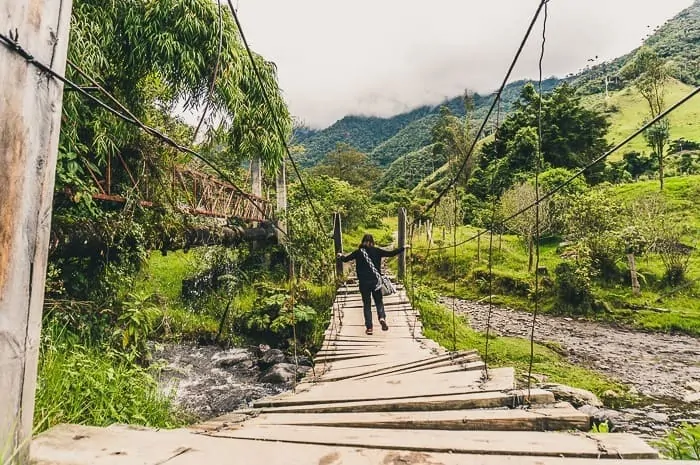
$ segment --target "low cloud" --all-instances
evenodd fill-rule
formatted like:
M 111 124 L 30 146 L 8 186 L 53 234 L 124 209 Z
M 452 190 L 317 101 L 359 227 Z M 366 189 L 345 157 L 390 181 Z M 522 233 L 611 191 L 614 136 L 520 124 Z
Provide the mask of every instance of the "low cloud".
M 462 93 L 465 88 L 481 92 L 493 91 L 499 85 L 540 0 L 495 0 L 491 1 L 437 0 L 426 1 L 404 0 L 240 0 L 239 16 L 253 48 L 278 64 L 280 82 L 293 114 L 313 127 L 324 127 L 349 114 L 388 116 L 425 104 L 435 104 Z M 597 56 L 599 61 L 615 58 L 640 45 L 644 37 L 684 8 L 692 4 L 692 0 L 550 0 L 544 75 L 563 76 L 581 69 Z M 542 25 L 540 20 L 512 78 L 536 78 Z

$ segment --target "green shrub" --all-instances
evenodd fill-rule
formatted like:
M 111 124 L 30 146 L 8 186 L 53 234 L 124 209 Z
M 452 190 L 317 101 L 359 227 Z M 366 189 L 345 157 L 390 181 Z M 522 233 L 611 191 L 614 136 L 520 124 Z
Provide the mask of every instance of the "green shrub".
M 700 460 L 700 425 L 692 426 L 686 424 L 670 431 L 665 437 L 654 444 L 665 457 L 676 460 Z
M 573 262 L 565 261 L 558 264 L 555 269 L 555 278 L 556 306 L 557 310 L 567 313 L 586 313 L 590 311 L 594 300 L 591 287 L 591 280 L 587 270 Z

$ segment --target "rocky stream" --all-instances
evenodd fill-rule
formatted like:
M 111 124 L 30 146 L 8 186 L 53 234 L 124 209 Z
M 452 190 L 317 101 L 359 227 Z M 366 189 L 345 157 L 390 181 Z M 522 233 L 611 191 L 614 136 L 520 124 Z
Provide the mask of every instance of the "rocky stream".
M 597 399 L 565 392 L 556 393 L 558 388 L 541 376 L 537 376 L 540 387 L 554 390 L 556 395 L 590 414 L 597 420 L 608 420 L 616 429 L 634 432 L 646 438 L 662 436 L 668 429 L 683 423 L 700 423 L 700 339 L 685 335 L 646 332 L 579 319 L 539 315 L 535 326 L 535 340 L 557 349 L 568 361 L 606 375 L 629 386 L 631 392 L 639 395 L 640 401 L 629 407 L 613 410 L 605 408 Z M 491 317 L 491 333 L 495 335 L 529 338 L 533 314 L 493 306 Z M 489 308 L 487 304 L 457 300 L 456 311 L 467 316 L 472 327 L 480 331 L 486 331 Z M 452 300 L 444 297 L 441 302 L 451 308 Z

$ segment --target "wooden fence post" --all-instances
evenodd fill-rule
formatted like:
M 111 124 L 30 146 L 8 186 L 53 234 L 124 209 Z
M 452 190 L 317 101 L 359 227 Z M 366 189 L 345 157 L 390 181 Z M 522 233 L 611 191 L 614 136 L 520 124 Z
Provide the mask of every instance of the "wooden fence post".
M 398 248 L 405 247 L 406 243 L 407 212 L 405 208 L 399 208 L 398 215 Z M 406 271 L 406 255 L 403 251 L 398 257 L 398 279 L 402 281 L 405 277 Z
M 57 154 L 62 111 L 63 84 L 27 63 L 25 59 L 5 46 L 0 44 L 0 163 L 0 463 L 29 463 L 29 446 L 31 442 L 42 314 Z M 40 61 L 60 74 L 65 74 L 72 0 L 0 0 L 0 31 L 7 35 L 11 31 L 18 44 Z
M 334 227 L 333 229 L 335 254 L 343 253 L 342 232 L 342 224 L 341 217 L 339 213 L 334 213 Z M 344 271 L 343 262 L 336 258 L 336 274 L 339 278 L 344 275 Z

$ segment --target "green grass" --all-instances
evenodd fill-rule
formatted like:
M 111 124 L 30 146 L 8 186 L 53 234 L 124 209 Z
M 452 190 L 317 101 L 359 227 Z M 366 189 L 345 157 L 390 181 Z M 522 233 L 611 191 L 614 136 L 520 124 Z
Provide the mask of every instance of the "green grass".
M 151 253 L 146 266 L 139 275 L 135 286 L 137 291 L 142 291 L 152 294 L 158 294 L 171 303 L 179 301 L 181 292 L 183 279 L 190 275 L 197 265 L 197 259 L 194 253 L 185 254 L 182 250 L 174 252 L 170 252 L 165 256 L 158 252 Z
M 606 105 L 618 107 L 619 110 L 610 114 L 610 121 L 611 125 L 608 135 L 608 141 L 612 144 L 619 143 L 639 128 L 648 117 L 649 113 L 648 104 L 634 87 L 628 87 L 620 91 L 612 93 Z M 700 142 L 700 116 L 700 97 L 695 97 L 670 115 L 670 127 L 671 139 L 683 138 Z M 667 85 L 666 100 L 666 107 L 670 106 L 690 93 L 693 88 L 678 81 L 672 81 Z M 632 141 L 624 148 L 611 156 L 611 161 L 622 159 L 622 154 L 629 151 L 650 152 L 642 134 Z M 589 106 L 602 108 L 605 103 L 604 93 L 584 98 Z
M 97 426 L 107 426 L 114 423 L 132 424 L 164 428 L 178 427 L 185 423 L 185 417 L 174 408 L 170 398 L 159 391 L 156 381 L 148 370 L 140 367 L 125 355 L 117 352 L 107 346 L 89 347 L 50 340 L 43 345 L 40 359 L 35 414 L 35 428 L 40 432 L 61 423 L 82 424 Z
M 343 249 L 345 253 L 349 253 L 357 248 L 364 234 L 372 234 L 378 246 L 383 247 L 390 245 L 394 240 L 393 234 L 397 227 L 397 217 L 387 217 L 382 220 L 382 224 L 380 227 L 370 228 L 360 228 L 354 231 L 346 232 L 343 233 Z
M 626 401 L 625 396 L 627 388 L 621 384 L 590 370 L 576 366 L 567 362 L 555 351 L 541 344 L 535 344 L 533 363 L 533 374 L 547 375 L 548 381 L 560 383 L 588 390 L 600 396 L 606 404 L 613 406 L 617 403 Z M 426 337 L 433 339 L 444 347 L 453 349 L 453 335 L 456 334 L 457 350 L 477 349 L 483 358 L 485 354 L 485 335 L 470 328 L 466 319 L 460 316 L 455 319 L 455 332 L 453 333 L 452 312 L 432 299 L 422 296 L 418 299 L 413 299 L 420 311 Z M 530 357 L 530 342 L 526 339 L 506 337 L 490 337 L 488 367 L 513 366 L 520 380 L 526 379 Z M 606 398 L 602 395 L 609 390 L 614 391 L 620 398 Z
M 700 460 L 700 425 L 693 425 L 686 424 L 672 430 L 662 439 L 652 444 L 657 447 L 665 458 L 676 460 Z

